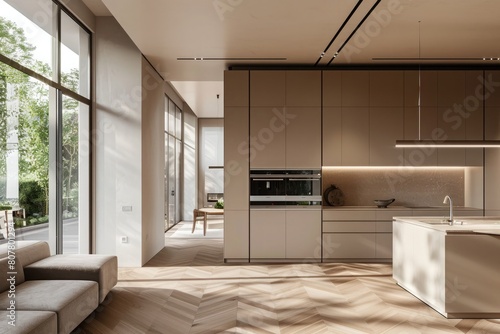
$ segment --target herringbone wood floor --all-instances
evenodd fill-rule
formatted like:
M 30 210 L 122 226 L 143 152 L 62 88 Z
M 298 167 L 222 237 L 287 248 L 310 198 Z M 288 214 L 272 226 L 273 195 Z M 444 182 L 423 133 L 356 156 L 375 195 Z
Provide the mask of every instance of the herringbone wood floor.
M 107 299 L 92 316 L 79 326 L 76 333 L 166 333 L 170 334 L 185 333 L 409 333 L 500 333 L 500 320 L 463 319 L 448 320 L 396 285 L 392 278 L 391 266 L 386 264 L 311 264 L 225 265 L 222 259 L 222 239 L 173 239 L 167 237 L 174 232 L 170 230 L 166 238 L 166 247 L 142 268 L 119 270 L 119 282 Z

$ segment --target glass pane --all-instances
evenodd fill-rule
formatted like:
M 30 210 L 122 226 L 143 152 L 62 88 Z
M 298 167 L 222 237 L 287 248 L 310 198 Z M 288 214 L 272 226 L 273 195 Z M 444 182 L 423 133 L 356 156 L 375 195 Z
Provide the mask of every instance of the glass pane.
M 165 131 L 168 132 L 168 98 L 165 98 Z M 165 147 L 167 147 L 166 144 Z
M 180 170 L 181 156 L 181 141 L 179 140 L 175 140 L 176 144 L 176 151 L 175 158 L 176 172 L 175 176 L 176 190 L 175 198 L 176 208 L 176 218 L 175 223 L 179 222 L 181 218 L 180 209 L 181 208 L 180 201 L 181 195 L 180 178 L 180 174 L 181 168 Z
M 196 190 L 196 173 L 197 169 L 196 162 L 196 153 L 195 149 L 187 145 L 184 145 L 183 160 L 183 216 L 182 215 L 183 220 L 192 220 L 193 216 L 193 210 L 197 208 L 196 201 L 198 196 Z
M 176 114 L 175 112 L 176 120 L 176 133 L 175 135 L 177 139 L 181 139 L 182 133 L 182 125 L 181 127 L 182 119 L 182 114 L 180 109 L 176 107 Z
M 75 92 L 89 98 L 89 81 L 90 77 L 89 72 L 89 34 L 64 12 L 61 12 L 61 84 Z
M 67 254 L 74 253 L 79 253 L 79 228 L 80 222 L 79 208 L 80 200 L 80 187 L 85 185 L 81 184 L 80 177 L 79 161 L 80 154 L 79 150 L 80 146 L 79 137 L 80 139 L 80 108 L 85 108 L 81 114 L 86 115 L 88 110 L 88 106 L 81 104 L 78 101 L 63 95 L 63 110 L 62 114 L 63 120 L 63 141 L 62 154 L 63 178 L 62 182 L 63 186 L 62 192 L 63 200 L 63 253 Z
M 168 200 L 168 212 L 169 228 L 176 224 L 176 215 L 175 217 L 176 209 L 176 182 L 175 147 L 175 138 L 169 135 L 168 164 L 168 183 L 169 187 Z
M 54 20 L 56 7 L 51 0 L 39 0 L 35 1 L 17 0 L 0 0 L 0 53 L 7 57 L 40 74 L 50 79 L 56 80 L 53 69 L 53 57 L 55 41 L 55 30 L 53 22 Z
M 8 224 L 15 227 L 15 240 L 49 240 L 49 110 L 51 105 L 49 87 L 0 62 L 0 221 L 0 227 L 4 238 L 6 237 L 6 228 Z M 0 239 L 0 243 L 5 243 L 6 239 Z
M 169 185 L 169 140 L 169 136 L 166 132 L 165 135 L 165 139 L 164 137 L 165 145 L 165 163 L 164 182 L 165 200 L 164 198 L 165 204 L 164 203 L 165 230 L 166 230 L 170 227 L 169 224 L 169 192 L 170 194 Z
M 175 109 L 176 107 L 174 103 L 170 100 L 169 101 L 168 107 L 169 111 L 169 128 L 168 130 L 169 134 L 174 135 L 175 135 Z

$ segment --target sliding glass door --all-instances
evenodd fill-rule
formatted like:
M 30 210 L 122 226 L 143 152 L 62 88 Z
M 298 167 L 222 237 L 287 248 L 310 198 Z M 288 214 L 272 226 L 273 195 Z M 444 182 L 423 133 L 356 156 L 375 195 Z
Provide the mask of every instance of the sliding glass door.
M 89 140 L 90 114 L 90 33 L 55 1 L 47 0 L 28 2 L 21 0 L 0 0 L 0 230 L 0 243 L 6 243 L 7 239 L 24 240 L 47 240 L 57 253 L 88 253 L 90 236 L 89 222 L 90 216 L 89 198 L 90 152 Z M 9 226 L 14 228 L 11 234 L 6 233 Z

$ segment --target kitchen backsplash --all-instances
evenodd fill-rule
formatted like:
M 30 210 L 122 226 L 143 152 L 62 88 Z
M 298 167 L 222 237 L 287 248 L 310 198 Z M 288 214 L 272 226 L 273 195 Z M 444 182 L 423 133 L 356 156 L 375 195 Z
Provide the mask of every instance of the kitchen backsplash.
M 375 199 L 396 199 L 392 205 L 411 206 L 442 206 L 445 195 L 450 195 L 455 206 L 464 206 L 466 184 L 465 180 L 466 174 L 464 168 L 426 168 L 422 169 L 408 168 L 373 168 L 346 168 L 324 167 L 322 177 L 323 191 L 333 184 L 342 190 L 346 206 L 372 206 Z

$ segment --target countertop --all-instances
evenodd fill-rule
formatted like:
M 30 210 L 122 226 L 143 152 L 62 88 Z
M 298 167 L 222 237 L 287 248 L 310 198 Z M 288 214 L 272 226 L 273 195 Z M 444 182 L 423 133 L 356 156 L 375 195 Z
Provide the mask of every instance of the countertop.
M 386 208 L 379 208 L 376 206 L 323 206 L 322 209 L 325 210 L 379 210 L 392 211 L 415 210 L 429 210 L 433 211 L 444 210 L 449 210 L 449 205 L 441 206 L 416 206 L 412 207 L 408 206 L 399 206 L 395 205 L 393 206 L 391 205 Z M 455 210 L 459 210 L 482 211 L 482 209 L 475 208 L 471 207 L 458 206 L 454 206 L 453 209 Z
M 414 217 L 394 217 L 394 220 L 403 222 L 446 233 L 472 233 L 491 234 L 500 235 L 500 217 L 496 216 L 468 217 L 461 217 L 459 216 L 454 218 L 454 225 L 450 225 L 440 217 L 418 217 L 412 216 Z

